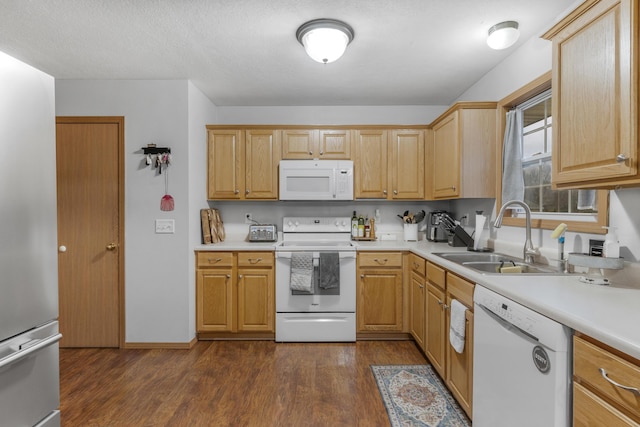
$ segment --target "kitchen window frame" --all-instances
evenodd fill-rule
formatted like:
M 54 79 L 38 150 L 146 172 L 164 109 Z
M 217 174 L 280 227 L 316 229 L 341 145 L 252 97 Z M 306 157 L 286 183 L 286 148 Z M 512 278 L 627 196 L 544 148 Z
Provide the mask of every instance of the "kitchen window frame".
M 524 86 L 499 101 L 497 107 L 498 111 L 497 124 L 498 128 L 496 144 L 498 148 L 496 151 L 497 165 L 502 165 L 502 148 L 506 123 L 506 115 L 508 111 L 551 88 L 552 78 L 552 72 L 548 71 Z M 531 222 L 532 228 L 553 230 L 561 223 L 567 224 L 569 230 L 573 232 L 583 232 L 597 234 L 606 234 L 604 226 L 608 225 L 609 205 L 609 192 L 605 190 L 598 190 L 597 201 L 597 207 L 598 211 L 595 222 L 573 220 L 545 218 L 532 218 Z M 511 211 L 507 211 L 503 219 L 503 225 L 521 227 L 525 227 L 525 218 L 513 216 Z M 496 206 L 502 206 L 502 167 L 497 167 L 496 172 L 497 176 L 496 183 Z

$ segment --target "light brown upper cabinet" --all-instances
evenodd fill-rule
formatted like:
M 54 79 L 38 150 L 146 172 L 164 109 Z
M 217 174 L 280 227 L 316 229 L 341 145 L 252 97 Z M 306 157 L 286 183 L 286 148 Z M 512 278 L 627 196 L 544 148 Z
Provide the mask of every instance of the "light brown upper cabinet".
M 552 184 L 558 188 L 613 188 L 617 186 L 640 186 L 640 175 L 638 168 L 639 134 L 638 101 L 638 71 L 639 0 L 587 0 L 542 36 L 552 41 L 553 57 L 552 69 L 553 125 L 553 167 Z
M 355 199 L 365 199 L 374 198 L 394 200 L 415 199 L 424 199 L 425 167 L 425 129 L 356 129 L 354 133 L 355 159 L 354 166 L 355 170 L 354 189 Z
M 282 131 L 282 159 L 351 159 L 351 132 L 347 129 L 288 129 Z
M 228 200 L 246 200 L 251 199 L 274 200 L 278 198 L 278 166 L 281 150 L 280 131 L 274 130 L 247 129 L 243 130 L 233 129 L 220 129 L 213 126 L 207 126 L 208 132 L 208 182 L 207 193 L 208 199 L 215 200 L 223 199 Z
M 496 165 L 496 102 L 463 102 L 455 104 L 432 123 L 431 139 L 428 145 L 428 193 L 428 199 L 477 198 L 486 198 L 495 197 L 496 191 L 495 171 Z

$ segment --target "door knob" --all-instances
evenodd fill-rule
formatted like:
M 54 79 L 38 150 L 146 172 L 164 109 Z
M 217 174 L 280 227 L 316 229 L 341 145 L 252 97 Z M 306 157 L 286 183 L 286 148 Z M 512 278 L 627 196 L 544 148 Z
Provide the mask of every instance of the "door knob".
M 106 249 L 110 251 L 114 251 L 117 247 L 118 246 L 114 243 L 111 243 L 106 246 Z

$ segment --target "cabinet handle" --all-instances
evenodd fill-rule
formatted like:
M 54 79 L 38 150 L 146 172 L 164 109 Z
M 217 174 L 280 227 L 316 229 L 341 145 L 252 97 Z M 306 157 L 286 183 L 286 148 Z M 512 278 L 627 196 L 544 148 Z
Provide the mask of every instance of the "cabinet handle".
M 217 258 L 213 259 L 214 258 L 208 258 L 207 260 L 209 264 L 214 264 L 221 261 L 222 260 L 221 258 Z
M 243 275 L 242 276 L 241 274 L 237 276 L 239 277 L 237 278 L 242 279 Z
M 260 256 L 260 258 L 249 258 L 248 260 L 250 264 L 255 264 L 261 262 L 263 260 Z
M 397 195 L 399 193 L 397 192 L 399 191 L 395 190 L 393 191 L 394 195 Z
M 239 194 L 239 190 L 236 189 L 234 192 L 235 194 Z
M 450 307 L 449 306 L 445 304 L 444 306 L 443 304 L 443 309 L 446 310 Z
M 387 195 L 387 190 L 383 190 L 383 194 L 386 195 Z
M 313 152 L 311 151 L 310 150 L 308 154 L 310 155 L 313 155 Z
M 322 151 L 320 151 L 320 155 L 324 155 L 324 152 Z
M 627 386 L 625 386 L 614 381 L 608 377 L 607 373 L 604 368 L 599 368 L 599 371 L 604 379 L 615 386 L 622 389 L 629 391 L 635 395 L 640 397 L 640 391 L 638 388 Z
M 443 305 L 443 301 L 439 300 L 438 299 L 438 304 L 441 305 Z
M 245 194 L 249 194 L 250 192 L 250 191 L 248 188 L 245 192 Z
M 114 243 L 109 243 L 111 244 L 106 245 L 106 250 L 110 251 L 114 251 L 117 247 L 118 246 Z
M 376 258 L 373 260 L 379 264 L 384 265 L 388 262 L 388 259 L 378 260 L 380 259 Z
M 231 276 L 232 275 L 228 274 L 227 273 L 226 278 L 231 278 Z
M 622 163 L 626 162 L 629 158 L 625 155 L 621 153 L 617 155 L 616 160 L 618 163 Z
M 365 277 L 364 274 L 361 274 L 360 277 L 362 279 Z
M 419 287 L 421 289 L 425 288 L 424 287 L 424 286 L 420 284 Z
M 456 186 L 452 186 L 451 189 L 454 191 L 456 191 Z

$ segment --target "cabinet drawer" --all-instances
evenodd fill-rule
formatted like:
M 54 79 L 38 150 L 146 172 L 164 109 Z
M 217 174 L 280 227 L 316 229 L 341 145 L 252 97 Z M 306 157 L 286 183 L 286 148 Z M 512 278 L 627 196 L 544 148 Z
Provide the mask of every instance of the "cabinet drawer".
M 387 252 L 372 252 L 370 253 L 361 253 L 358 255 L 359 259 L 359 267 L 402 267 L 402 253 L 398 252 L 391 253 Z
M 274 256 L 273 252 L 238 252 L 238 266 L 247 267 L 272 267 L 274 262 Z
M 474 284 L 468 281 L 450 273 L 447 273 L 447 292 L 454 298 L 458 300 L 465 305 L 470 309 L 473 310 L 473 296 Z
M 410 254 L 409 259 L 409 265 L 412 271 L 424 277 L 425 276 L 426 268 L 426 260 L 414 254 Z
M 437 286 L 444 290 L 445 286 L 446 274 L 445 270 L 441 267 L 437 265 L 427 261 L 426 272 L 427 276 L 427 280 Z
M 573 395 L 573 427 L 604 426 L 612 427 L 637 426 L 638 424 L 623 414 L 603 400 L 580 385 L 574 382 Z
M 596 390 L 598 394 L 620 405 L 631 412 L 634 416 L 640 418 L 640 399 L 632 392 L 621 388 L 606 380 L 599 369 L 604 369 L 609 379 L 625 386 L 640 388 L 640 367 L 575 335 L 574 340 L 574 375 L 578 378 L 578 382 L 587 383 Z
M 202 252 L 197 252 L 196 258 L 197 268 L 210 267 L 220 267 L 222 266 L 229 267 L 233 266 L 233 253 L 229 252 L 200 251 Z

